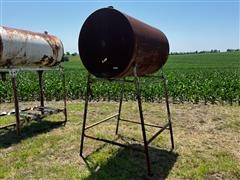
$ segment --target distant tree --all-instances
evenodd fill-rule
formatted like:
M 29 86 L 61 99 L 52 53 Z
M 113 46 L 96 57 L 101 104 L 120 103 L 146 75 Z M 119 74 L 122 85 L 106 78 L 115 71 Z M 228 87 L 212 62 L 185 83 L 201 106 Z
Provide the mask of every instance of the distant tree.
M 194 51 L 182 52 L 172 52 L 169 54 L 174 55 L 183 55 L 194 54 L 198 54 L 213 53 L 218 53 L 221 51 L 217 49 L 210 49 L 212 50 L 208 50 L 196 51 L 198 50 Z M 227 49 L 227 52 L 234 51 L 240 51 L 239 49 Z
M 236 52 L 240 51 L 240 49 L 227 49 L 227 52 Z
M 65 62 L 69 61 L 69 57 L 65 56 L 63 56 L 61 60 L 61 62 Z
M 232 49 L 227 49 L 227 52 L 231 52 L 235 50 Z
M 70 55 L 74 56 L 79 55 L 75 52 Z
M 69 57 L 70 53 L 71 52 L 66 52 L 66 56 L 67 54 Z

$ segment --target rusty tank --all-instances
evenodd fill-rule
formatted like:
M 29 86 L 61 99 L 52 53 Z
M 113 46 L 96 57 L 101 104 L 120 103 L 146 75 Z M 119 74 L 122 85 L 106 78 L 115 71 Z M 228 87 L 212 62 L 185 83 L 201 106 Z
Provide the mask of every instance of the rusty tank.
M 18 66 L 39 67 L 51 67 L 55 66 L 60 63 L 64 52 L 63 45 L 60 39 L 52 35 L 49 35 L 47 32 L 43 33 L 39 33 L 23 30 L 13 28 L 5 27 L 0 26 L 0 67 L 6 67 L 6 68 Z
M 141 76 L 153 73 L 160 69 L 166 62 L 169 54 L 169 44 L 167 38 L 163 32 L 117 10 L 111 7 L 109 8 L 102 8 L 92 13 L 85 21 L 81 29 L 78 42 L 79 53 L 83 64 L 89 72 L 97 77 L 106 78 L 116 78 L 134 75 L 133 69 L 136 66 L 138 76 Z

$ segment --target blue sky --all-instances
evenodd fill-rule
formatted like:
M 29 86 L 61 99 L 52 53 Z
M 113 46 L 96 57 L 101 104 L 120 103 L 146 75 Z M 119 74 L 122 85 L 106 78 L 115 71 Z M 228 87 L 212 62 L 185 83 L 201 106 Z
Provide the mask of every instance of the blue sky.
M 47 31 L 51 34 L 58 36 L 62 41 L 64 45 L 65 51 L 78 52 L 77 45 L 79 31 L 84 21 L 91 13 L 100 8 L 111 5 L 115 8 L 125 13 L 151 25 L 163 31 L 169 39 L 171 52 L 218 49 L 224 51 L 228 48 L 239 48 L 240 41 L 239 36 L 239 14 L 240 2 L 236 0 L 235 1 L 227 0 L 215 1 L 197 0 L 180 0 L 168 1 L 164 0 L 146 1 L 128 0 L 116 1 L 90 1 L 72 0 L 68 1 L 64 0 L 6 0 L 0 0 L 0 20 L 1 25 L 39 32 Z

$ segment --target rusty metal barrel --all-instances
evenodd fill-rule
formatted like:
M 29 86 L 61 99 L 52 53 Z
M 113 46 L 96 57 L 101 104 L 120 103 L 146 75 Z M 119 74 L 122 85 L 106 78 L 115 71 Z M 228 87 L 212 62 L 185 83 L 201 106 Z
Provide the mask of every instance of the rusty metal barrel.
M 48 35 L 47 33 L 39 33 L 23 30 L 6 27 L 0 27 L 0 67 L 28 66 L 39 67 L 52 67 L 60 63 L 63 56 L 64 51 L 63 49 L 63 45 L 60 39 L 52 35 Z
M 160 69 L 166 62 L 169 54 L 169 44 L 167 39 L 163 32 L 117 10 L 112 8 L 103 8 L 94 12 L 87 18 L 82 27 L 79 36 L 78 47 L 81 60 L 83 64 L 89 72 L 97 77 L 108 78 L 115 78 L 129 76 L 133 76 L 133 68 L 136 66 L 138 76 L 141 76 L 153 73 Z

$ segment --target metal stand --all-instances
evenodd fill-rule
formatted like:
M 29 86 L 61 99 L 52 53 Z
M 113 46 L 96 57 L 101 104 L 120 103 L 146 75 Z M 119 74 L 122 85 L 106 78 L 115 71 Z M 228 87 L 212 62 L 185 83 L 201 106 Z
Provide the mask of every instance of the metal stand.
M 106 139 L 91 136 L 86 134 L 86 130 L 109 120 L 115 117 L 117 118 L 117 122 L 116 129 L 115 133 L 118 134 L 119 124 L 120 126 L 120 121 L 123 121 L 131 123 L 140 124 L 141 126 L 142 134 L 143 138 L 144 150 L 134 148 L 134 150 L 141 151 L 145 153 L 146 160 L 146 164 L 148 175 L 152 175 L 148 147 L 151 142 L 166 129 L 168 129 L 170 133 L 171 145 L 171 150 L 175 149 L 174 148 L 174 143 L 172 126 L 170 109 L 169 104 L 167 86 L 166 78 L 164 77 L 163 70 L 160 79 L 163 84 L 163 85 L 165 92 L 165 98 L 167 113 L 167 122 L 165 125 L 161 126 L 153 124 L 145 123 L 144 121 L 144 117 L 143 113 L 141 96 L 140 79 L 137 74 L 137 70 L 135 66 L 134 71 L 134 78 L 133 80 L 121 79 L 107 79 L 111 82 L 112 81 L 114 81 L 126 83 L 134 83 L 135 88 L 136 92 L 136 97 L 138 105 L 139 112 L 140 118 L 140 122 L 133 121 L 124 119 L 121 118 L 122 108 L 123 96 L 123 92 L 122 90 L 121 94 L 118 113 L 108 117 L 91 125 L 87 126 L 86 125 L 88 109 L 89 95 L 90 97 L 91 88 L 91 84 L 94 83 L 94 79 L 92 79 L 90 74 L 88 75 L 87 80 L 87 87 L 85 99 L 85 103 L 83 120 L 82 129 L 80 149 L 80 156 L 84 157 L 83 156 L 83 151 L 84 139 L 85 137 L 96 140 L 101 141 L 115 145 L 119 145 L 118 146 L 131 148 L 130 146 L 113 141 Z M 145 126 L 160 128 L 151 138 L 147 139 L 145 128 Z M 103 80 L 105 79 L 97 78 L 99 80 Z M 150 77 L 158 77 L 156 76 L 147 76 Z M 158 81 L 154 81 L 159 83 L 159 78 Z
M 12 81 L 13 99 L 14 97 L 15 112 L 12 114 L 15 114 L 16 122 L 17 123 L 15 123 L 0 127 L 0 129 L 8 129 L 9 127 L 16 126 L 16 131 L 19 136 L 21 133 L 21 120 L 23 120 L 27 119 L 27 121 L 32 120 L 40 120 L 44 118 L 49 115 L 54 114 L 61 112 L 63 112 L 65 118 L 63 122 L 64 126 L 67 121 L 67 104 L 66 102 L 67 96 L 65 84 L 65 76 L 64 71 L 62 67 L 59 67 L 55 68 L 19 68 L 13 69 L 15 68 L 4 69 L 0 69 L 0 73 L 5 75 L 8 73 L 10 76 Z M 32 108 L 27 108 L 23 110 L 19 110 L 19 104 L 17 90 L 17 74 L 21 71 L 36 71 L 38 75 L 39 87 L 39 92 L 40 106 Z M 44 71 L 52 71 L 55 70 L 59 71 L 62 76 L 63 96 L 64 105 L 63 109 L 59 109 L 47 107 L 46 108 L 44 104 L 43 75 Z M 33 110 L 40 111 L 41 115 L 32 113 L 33 112 L 26 112 L 30 110 Z M 4 80 L 6 80 L 5 77 Z
M 20 126 L 20 122 L 19 109 L 19 104 L 17 94 L 17 86 L 16 81 L 17 71 L 13 71 L 9 74 L 12 76 L 12 85 L 13 93 L 14 101 L 15 109 L 16 125 L 16 131 L 19 136 L 21 132 Z

